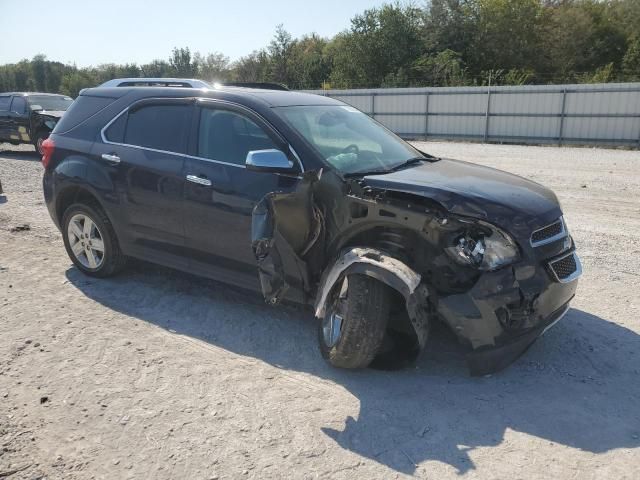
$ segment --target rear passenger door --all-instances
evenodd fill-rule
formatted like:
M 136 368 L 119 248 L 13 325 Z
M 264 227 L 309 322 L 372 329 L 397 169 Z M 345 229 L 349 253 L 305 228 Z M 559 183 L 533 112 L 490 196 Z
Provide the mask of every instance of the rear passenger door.
M 215 277 L 250 288 L 259 289 L 256 262 L 251 246 L 251 228 L 253 207 L 269 192 L 278 191 L 288 192 L 294 190 L 299 181 L 297 177 L 250 171 L 245 168 L 246 155 L 251 150 L 274 149 L 287 150 L 288 146 L 273 129 L 254 113 L 242 107 L 222 102 L 208 100 L 200 103 L 196 111 L 189 158 L 185 162 L 185 240 L 192 259 L 192 268 L 195 272 Z
M 119 236 L 124 238 L 127 250 L 134 254 L 160 263 L 181 267 L 187 265 L 184 256 L 184 233 L 183 204 L 184 182 L 183 170 L 193 109 L 193 99 L 152 99 L 135 104 L 113 121 L 103 132 L 103 141 L 96 153 L 99 161 L 109 169 L 115 182 L 120 207 L 115 214 L 119 216 L 118 223 L 124 227 Z

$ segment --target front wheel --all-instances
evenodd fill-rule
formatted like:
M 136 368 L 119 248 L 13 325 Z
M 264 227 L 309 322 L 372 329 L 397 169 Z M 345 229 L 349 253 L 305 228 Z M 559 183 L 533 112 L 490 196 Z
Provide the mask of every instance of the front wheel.
M 324 318 L 320 322 L 318 333 L 321 352 L 324 358 L 333 366 L 354 369 L 367 367 L 373 360 L 382 345 L 390 311 L 391 295 L 388 287 L 379 281 L 365 275 L 355 274 L 346 277 L 334 287 Z
M 88 275 L 98 277 L 105 277 L 115 274 L 125 266 L 126 258 L 120 249 L 116 235 L 108 218 L 102 209 L 98 205 L 72 204 L 63 214 L 62 230 L 65 247 L 70 258 L 79 270 Z

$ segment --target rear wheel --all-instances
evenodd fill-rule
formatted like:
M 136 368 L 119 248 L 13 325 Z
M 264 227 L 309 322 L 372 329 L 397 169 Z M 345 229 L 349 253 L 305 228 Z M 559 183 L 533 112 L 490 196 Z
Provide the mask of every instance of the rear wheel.
M 36 151 L 39 155 L 43 155 L 44 151 L 42 147 L 42 143 L 49 137 L 50 132 L 42 131 L 42 130 L 37 133 L 35 138 L 34 140 L 34 144 Z
M 365 368 L 370 364 L 378 352 L 383 341 L 388 320 L 391 300 L 389 288 L 379 281 L 364 275 L 354 274 L 346 277 L 334 288 L 324 317 L 320 323 L 318 333 L 321 352 L 324 358 L 334 366 L 342 368 Z
M 115 232 L 108 218 L 102 209 L 98 205 L 72 204 L 65 212 L 63 216 L 62 229 L 65 247 L 70 258 L 79 270 L 88 275 L 98 277 L 105 277 L 115 274 L 125 266 L 126 258 L 121 252 Z

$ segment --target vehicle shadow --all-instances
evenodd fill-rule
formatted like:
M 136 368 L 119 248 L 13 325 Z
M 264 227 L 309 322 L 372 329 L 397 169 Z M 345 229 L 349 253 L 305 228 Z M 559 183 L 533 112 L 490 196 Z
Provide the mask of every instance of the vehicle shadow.
M 22 149 L 18 150 L 10 144 L 0 144 L 0 155 L 5 158 L 9 159 L 31 161 L 40 161 L 41 157 L 35 150 L 24 150 Z
M 558 444 L 593 453 L 640 446 L 640 410 L 637 403 L 640 396 L 640 337 L 632 331 L 584 311 L 572 309 L 563 320 L 521 358 L 502 373 L 483 378 L 472 378 L 467 374 L 463 350 L 445 328 L 436 328 L 425 354 L 415 367 L 393 372 L 375 371 L 348 371 L 331 368 L 322 360 L 316 345 L 316 325 L 309 310 L 286 306 L 275 309 L 265 305 L 259 296 L 160 267 L 138 263 L 115 279 L 100 280 L 88 278 L 72 267 L 65 273 L 69 281 L 90 298 L 116 311 L 209 343 L 241 355 L 257 358 L 282 369 L 306 372 L 341 385 L 360 401 L 358 418 L 346 417 L 343 429 L 325 427 L 321 430 L 341 447 L 406 474 L 413 474 L 420 463 L 433 460 L 451 465 L 460 475 L 476 467 L 469 454 L 473 449 L 500 445 L 511 431 L 521 432 Z

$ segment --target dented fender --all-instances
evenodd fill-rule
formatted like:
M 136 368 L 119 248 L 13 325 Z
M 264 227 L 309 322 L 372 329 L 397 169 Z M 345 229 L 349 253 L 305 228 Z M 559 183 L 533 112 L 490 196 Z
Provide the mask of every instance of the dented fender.
M 342 251 L 338 258 L 322 275 L 315 302 L 315 317 L 322 318 L 325 314 L 330 293 L 335 285 L 344 277 L 351 274 L 363 274 L 379 280 L 400 293 L 405 299 L 408 314 L 416 335 L 421 351 L 426 344 L 429 328 L 427 305 L 428 292 L 426 287 L 421 284 L 421 275 L 401 261 L 377 249 L 364 247 L 356 247 Z

